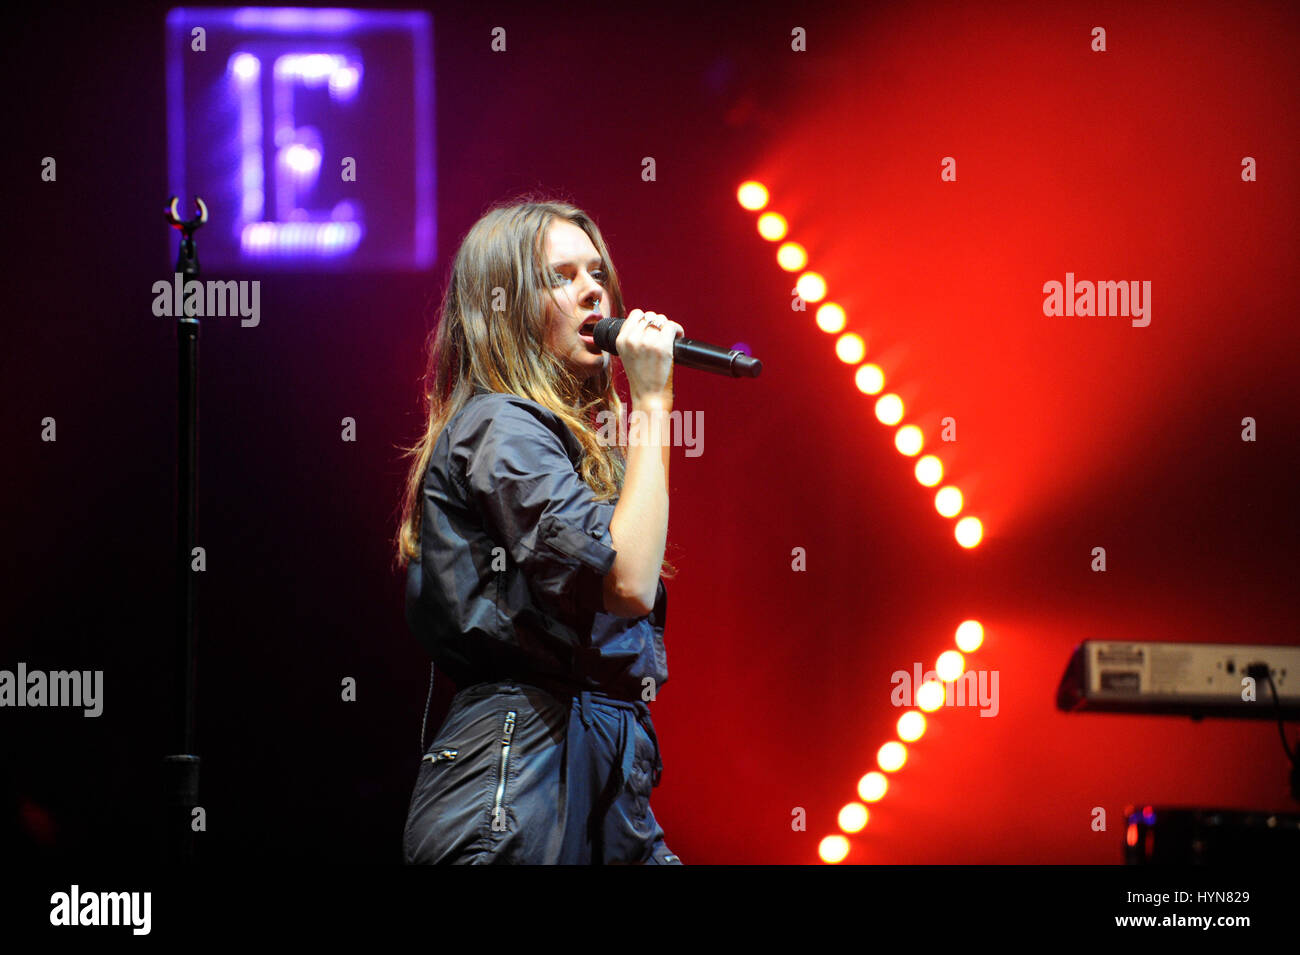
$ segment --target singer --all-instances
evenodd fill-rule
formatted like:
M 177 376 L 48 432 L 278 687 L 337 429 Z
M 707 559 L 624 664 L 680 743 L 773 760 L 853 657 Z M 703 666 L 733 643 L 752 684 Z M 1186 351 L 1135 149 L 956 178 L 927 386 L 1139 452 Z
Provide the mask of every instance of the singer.
M 449 711 L 420 762 L 403 837 L 404 860 L 414 864 L 679 864 L 648 804 L 663 768 L 647 701 L 667 682 L 664 630 L 667 602 L 663 580 L 674 571 L 665 561 L 670 438 L 623 447 L 598 441 L 596 414 L 622 411 L 609 354 L 597 348 L 589 332 L 598 319 L 624 312 L 620 283 L 600 232 L 589 216 L 566 202 L 528 201 L 493 208 L 471 227 L 456 254 L 430 345 L 426 380 L 427 428 L 413 448 L 396 542 L 399 565 L 407 568 L 406 615 L 414 635 L 458 688 Z M 633 409 L 662 420 L 661 437 L 671 431 L 673 342 L 684 330 L 661 314 L 634 309 L 616 339 Z

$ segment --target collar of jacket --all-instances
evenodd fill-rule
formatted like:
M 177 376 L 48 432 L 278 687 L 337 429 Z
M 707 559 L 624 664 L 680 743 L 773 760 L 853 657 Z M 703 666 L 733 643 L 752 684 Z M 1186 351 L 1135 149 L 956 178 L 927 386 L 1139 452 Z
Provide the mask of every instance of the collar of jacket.
M 582 444 L 565 423 L 552 411 L 541 404 L 514 393 L 502 392 L 494 392 L 480 385 L 475 385 L 471 399 L 484 395 L 499 394 L 505 395 L 513 401 L 524 403 L 541 415 L 549 428 L 558 435 L 575 470 L 580 467 L 583 454 Z

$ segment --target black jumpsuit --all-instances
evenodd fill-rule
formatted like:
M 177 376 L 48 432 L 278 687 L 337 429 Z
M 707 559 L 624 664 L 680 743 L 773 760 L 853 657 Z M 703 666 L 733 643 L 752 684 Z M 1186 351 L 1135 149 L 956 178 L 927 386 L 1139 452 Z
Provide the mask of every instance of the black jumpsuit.
M 404 857 L 407 863 L 678 864 L 648 804 L 651 791 L 663 768 L 648 705 L 668 678 L 663 638 L 667 599 L 661 579 L 652 613 L 630 620 L 603 611 L 603 578 L 615 560 L 609 528 L 616 501 L 599 501 L 577 471 L 583 448 L 562 421 L 544 406 L 515 395 L 478 390 L 443 430 L 433 450 L 422 497 L 421 557 L 408 570 L 406 608 L 412 632 L 459 688 L 447 716 L 421 761 L 405 828 Z

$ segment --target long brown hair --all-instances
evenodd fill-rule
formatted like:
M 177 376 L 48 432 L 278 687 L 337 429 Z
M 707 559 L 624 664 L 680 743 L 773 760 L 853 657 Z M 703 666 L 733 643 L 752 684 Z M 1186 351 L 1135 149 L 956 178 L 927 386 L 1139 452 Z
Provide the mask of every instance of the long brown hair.
M 544 294 L 553 294 L 545 248 L 547 230 L 558 219 L 568 220 L 585 232 L 603 260 L 612 315 L 625 314 L 619 278 L 598 227 L 586 213 L 565 201 L 523 199 L 493 207 L 470 228 L 456 254 L 429 344 L 429 361 L 424 381 L 426 428 L 416 445 L 403 449 L 411 462 L 405 486 L 399 527 L 395 538 L 397 566 L 419 559 L 423 485 L 431 454 L 443 428 L 480 386 L 489 391 L 515 394 L 538 403 L 556 413 L 583 446 L 580 475 L 602 501 L 618 496 L 622 488 L 626 461 L 621 447 L 601 442 L 595 422 L 600 411 L 622 417 L 623 410 L 610 363 L 598 374 L 581 381 L 545 347 L 547 321 Z M 674 569 L 665 562 L 669 577 Z

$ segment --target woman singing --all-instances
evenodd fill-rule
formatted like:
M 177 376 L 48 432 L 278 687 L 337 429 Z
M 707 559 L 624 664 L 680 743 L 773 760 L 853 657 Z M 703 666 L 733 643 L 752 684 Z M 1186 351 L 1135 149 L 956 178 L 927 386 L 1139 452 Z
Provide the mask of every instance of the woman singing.
M 398 538 L 399 562 L 407 568 L 407 619 L 416 636 L 460 691 L 420 763 L 403 839 L 407 863 L 678 864 L 648 804 L 663 767 L 647 703 L 666 682 L 664 558 L 667 526 L 673 343 L 683 327 L 656 313 L 631 310 L 616 341 L 632 404 L 653 440 L 631 440 L 625 450 L 603 439 L 606 424 L 622 413 L 608 354 L 594 346 L 591 327 L 602 317 L 625 312 L 618 279 L 598 227 L 583 211 L 562 202 L 526 202 L 493 209 L 470 228 L 455 257 L 430 352 L 427 430 L 414 449 Z

